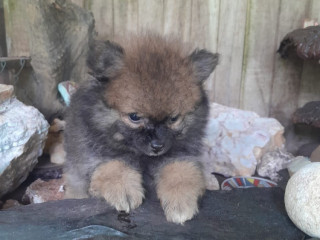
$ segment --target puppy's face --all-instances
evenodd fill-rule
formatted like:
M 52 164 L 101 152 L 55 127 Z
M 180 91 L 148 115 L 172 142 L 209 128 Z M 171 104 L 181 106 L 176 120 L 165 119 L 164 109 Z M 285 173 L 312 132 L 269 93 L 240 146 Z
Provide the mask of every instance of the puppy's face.
M 121 129 L 121 134 L 137 149 L 144 154 L 150 156 L 157 156 L 167 152 L 171 148 L 174 141 L 178 138 L 181 133 L 181 129 L 175 129 L 173 125 L 183 121 L 179 118 L 180 116 L 173 117 L 169 116 L 159 121 L 155 119 L 149 117 L 145 117 L 141 114 L 137 113 L 131 113 L 129 114 L 124 114 L 121 119 L 126 127 Z
M 207 116 L 200 116 L 197 110 L 203 104 L 204 92 L 202 88 L 203 81 L 208 77 L 215 67 L 218 61 L 218 56 L 204 50 L 197 50 L 190 54 L 174 41 L 166 40 L 156 36 L 148 35 L 140 38 L 136 38 L 121 46 L 110 42 L 95 42 L 91 50 L 88 60 L 88 64 L 94 76 L 99 80 L 105 82 L 105 90 L 102 97 L 109 107 L 118 112 L 119 118 L 117 122 L 119 139 L 124 139 L 129 148 L 132 148 L 148 156 L 158 156 L 164 154 L 174 147 L 176 142 L 185 139 L 190 128 L 196 128 L 199 118 Z

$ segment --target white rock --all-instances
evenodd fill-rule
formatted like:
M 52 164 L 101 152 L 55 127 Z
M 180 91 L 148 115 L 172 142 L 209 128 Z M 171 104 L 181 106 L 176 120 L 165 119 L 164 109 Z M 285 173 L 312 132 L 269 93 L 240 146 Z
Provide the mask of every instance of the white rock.
M 285 194 L 285 204 L 287 212 L 290 218 L 297 227 L 307 234 L 311 236 L 320 238 L 320 171 L 320 163 L 311 163 L 303 167 L 290 178 L 286 187 Z
M 305 166 L 311 163 L 309 158 L 302 156 L 298 156 L 294 158 L 293 158 L 290 163 L 289 163 L 287 168 L 289 173 L 290 177 L 296 173 L 299 170 Z
M 262 155 L 266 152 L 275 150 L 284 147 L 284 140 L 283 136 L 284 128 L 276 119 L 268 118 L 262 118 L 256 113 L 228 107 L 213 103 L 210 110 L 210 117 L 207 129 L 207 135 L 205 139 L 205 150 L 202 160 L 203 164 L 207 166 L 207 171 L 218 173 L 228 176 L 250 176 L 254 174 Z
M 0 104 L 0 184 L 0 197 L 18 187 L 27 177 L 29 173 L 37 163 L 37 159 L 42 153 L 42 151 L 47 134 L 49 125 L 40 112 L 33 107 L 24 105 L 24 104 L 13 97 L 12 97 Z

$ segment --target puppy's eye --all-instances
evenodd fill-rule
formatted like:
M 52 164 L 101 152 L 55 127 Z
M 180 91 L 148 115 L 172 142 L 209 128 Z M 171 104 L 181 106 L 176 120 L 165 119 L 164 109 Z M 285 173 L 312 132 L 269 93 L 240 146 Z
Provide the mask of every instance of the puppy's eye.
M 179 118 L 179 114 L 178 116 L 172 117 L 170 119 L 171 124 L 172 123 L 176 122 Z
M 129 118 L 132 122 L 136 123 L 140 121 L 141 120 L 141 116 L 140 118 L 136 113 L 131 113 L 130 115 L 129 113 Z

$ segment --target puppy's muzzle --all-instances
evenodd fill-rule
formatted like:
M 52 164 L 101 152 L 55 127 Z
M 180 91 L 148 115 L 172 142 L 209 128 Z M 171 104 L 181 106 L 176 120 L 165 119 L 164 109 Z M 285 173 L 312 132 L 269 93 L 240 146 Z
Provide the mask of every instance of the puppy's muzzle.
M 152 151 L 156 154 L 160 152 L 164 149 L 164 143 L 158 140 L 152 140 L 150 144 L 151 144 Z

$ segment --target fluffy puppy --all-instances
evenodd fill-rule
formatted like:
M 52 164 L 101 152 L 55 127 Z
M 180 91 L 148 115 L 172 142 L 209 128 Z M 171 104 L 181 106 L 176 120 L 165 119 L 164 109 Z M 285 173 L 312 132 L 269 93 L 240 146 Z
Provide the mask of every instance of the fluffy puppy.
M 141 204 L 144 198 L 143 175 L 146 172 L 154 177 L 155 188 L 168 221 L 182 224 L 193 217 L 198 211 L 198 199 L 204 193 L 205 187 L 204 177 L 197 159 L 201 152 L 202 140 L 208 116 L 208 100 L 203 87 L 203 82 L 207 79 L 218 63 L 218 54 L 211 53 L 206 50 L 196 50 L 192 52 L 177 40 L 150 34 L 144 34 L 140 36 L 133 36 L 119 45 L 111 41 L 93 43 L 89 52 L 88 63 L 92 77 L 73 96 L 67 113 L 65 135 L 66 164 L 65 173 L 67 197 L 72 198 L 96 197 L 103 198 L 118 210 L 128 212 Z

